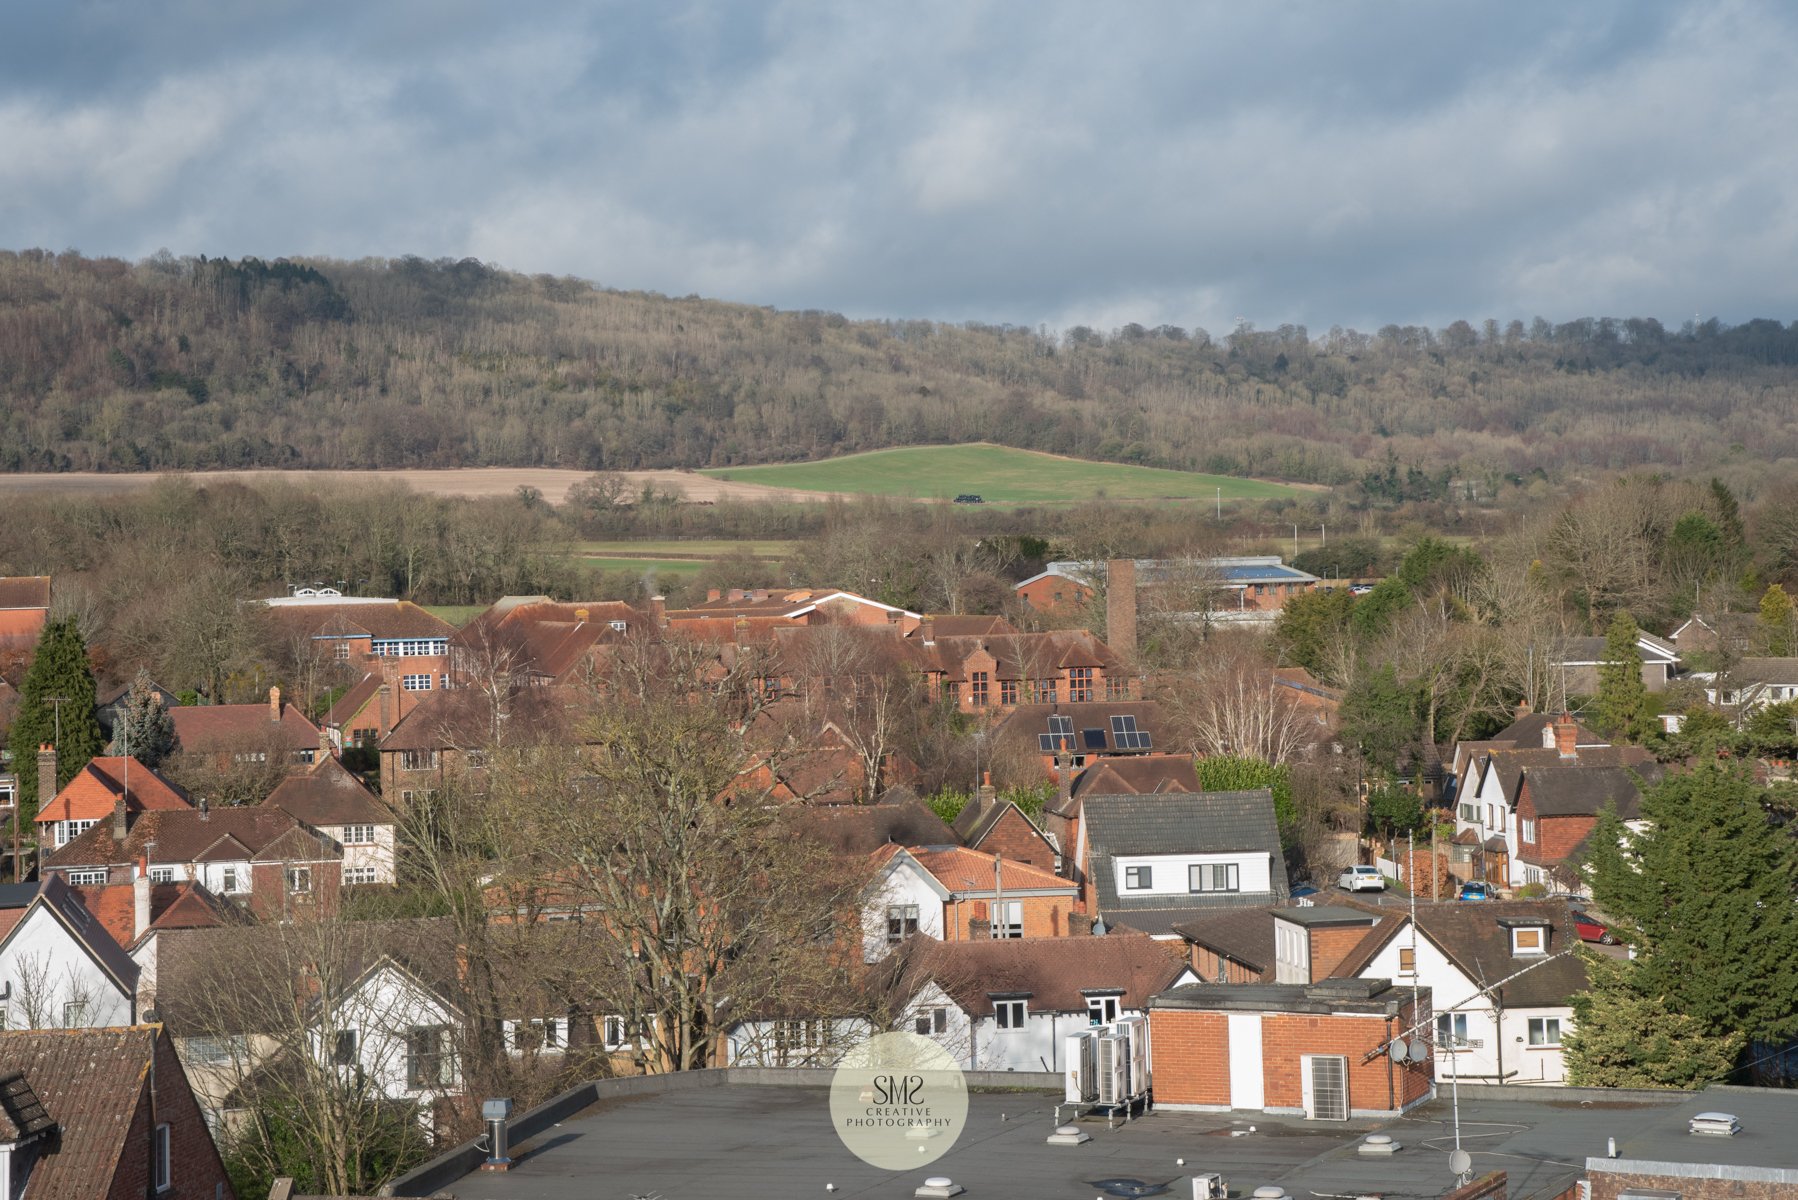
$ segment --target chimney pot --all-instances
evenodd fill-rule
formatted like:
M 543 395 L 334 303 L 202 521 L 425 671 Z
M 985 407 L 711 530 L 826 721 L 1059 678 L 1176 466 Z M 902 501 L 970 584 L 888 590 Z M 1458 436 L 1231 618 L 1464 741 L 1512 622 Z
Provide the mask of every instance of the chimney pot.
M 209 820 L 209 799 L 202 795 L 199 799 L 198 806 L 199 819 L 203 822 Z
M 282 698 L 281 689 L 277 686 L 271 686 L 268 693 L 269 707 L 269 719 L 276 722 L 280 721 L 282 716 Z
M 653 621 L 658 628 L 665 628 L 667 624 L 666 609 L 666 599 L 664 595 L 657 594 L 652 596 L 650 600 Z
M 580 608 L 575 611 L 576 621 L 583 624 L 589 621 L 590 615 L 589 609 L 585 608 Z

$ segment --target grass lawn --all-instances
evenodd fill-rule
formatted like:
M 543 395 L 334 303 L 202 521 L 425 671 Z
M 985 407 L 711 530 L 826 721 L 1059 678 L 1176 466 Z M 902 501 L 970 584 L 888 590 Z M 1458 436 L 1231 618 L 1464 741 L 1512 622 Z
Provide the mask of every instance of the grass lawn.
M 582 556 L 577 561 L 588 568 L 608 572 L 631 572 L 640 574 L 647 572 L 675 575 L 698 573 L 710 560 L 694 559 L 662 559 L 627 557 Z
M 582 555 L 615 558 L 653 557 L 667 559 L 691 559 L 710 560 L 730 554 L 745 551 L 758 558 L 780 559 L 790 555 L 799 543 L 789 540 L 671 539 L 667 540 L 628 540 L 579 543 L 577 549 Z
M 426 610 L 443 620 L 459 628 L 488 607 L 484 605 L 425 605 Z
M 978 494 L 988 503 L 1065 503 L 1091 499 L 1100 494 L 1118 500 L 1214 500 L 1221 487 L 1223 499 L 1261 499 L 1300 495 L 1300 490 L 1262 481 L 1071 459 L 988 444 L 914 447 L 871 452 L 808 463 L 713 469 L 700 473 L 718 478 L 798 490 L 869 494 L 926 499 L 951 499 L 962 493 Z

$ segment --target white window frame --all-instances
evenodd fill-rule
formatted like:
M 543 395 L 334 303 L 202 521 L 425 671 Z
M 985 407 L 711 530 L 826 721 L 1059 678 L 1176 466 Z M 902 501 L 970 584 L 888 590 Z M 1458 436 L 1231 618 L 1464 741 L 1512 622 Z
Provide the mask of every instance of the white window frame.
M 621 1015 L 607 1015 L 602 1018 L 601 1031 L 603 1048 L 608 1051 L 615 1051 L 631 1043 L 633 1039 L 627 1018 Z
M 335 1030 L 330 1051 L 330 1061 L 335 1066 L 353 1066 L 359 1061 L 361 1044 L 359 1028 L 347 1027 Z
M 343 845 L 373 845 L 376 840 L 376 827 L 371 824 L 345 826 L 344 830 Z
M 1539 956 L 1547 953 L 1548 932 L 1545 926 L 1529 925 L 1514 927 L 1510 929 L 1513 956 Z M 1535 938 L 1535 946 L 1524 945 L 1525 936 Z
M 945 1033 L 947 1028 L 947 1008 L 940 1006 L 921 1010 L 914 1017 L 914 1031 L 921 1036 L 939 1035 Z
M 1028 1019 L 1028 1004 L 1025 998 L 994 1000 L 994 1018 L 996 1027 L 999 1031 L 1011 1033 L 1022 1032 L 1026 1027 Z
M 1192 864 L 1189 868 L 1189 892 L 1195 894 L 1224 894 L 1240 892 L 1240 864 L 1233 862 Z M 1222 887 L 1216 886 L 1218 872 L 1222 872 L 1227 885 Z
M 1437 1051 L 1458 1052 L 1467 1047 L 1468 1014 L 1461 1012 L 1443 1012 L 1436 1015 Z
M 1537 824 L 1534 818 L 1522 818 L 1520 822 L 1520 836 L 1522 841 L 1534 844 L 1537 839 Z
M 247 872 L 241 872 L 237 866 L 231 865 L 220 868 L 221 892 L 227 895 L 234 895 L 241 894 L 248 890 Z
M 310 894 L 313 889 L 312 872 L 310 866 L 294 866 L 286 869 L 285 874 L 286 887 L 289 894 L 300 895 Z
M 149 879 L 152 884 L 167 884 L 175 882 L 175 868 L 171 866 L 151 866 L 148 871 Z
M 1527 1046 L 1532 1049 L 1557 1049 L 1561 1047 L 1562 1029 L 1562 1019 L 1558 1017 L 1530 1017 L 1527 1023 Z M 1548 1039 L 1552 1026 L 1552 1040 Z
M 1086 996 L 1086 1005 L 1090 1025 L 1104 1025 L 1116 1022 L 1119 1018 L 1121 997 L 1117 995 Z
M 886 916 L 886 941 L 890 944 L 896 944 L 919 931 L 920 913 L 920 906 L 915 904 L 887 905 Z
M 545 1053 L 566 1051 L 568 1042 L 568 1018 L 549 1018 L 535 1019 L 527 1018 L 507 1022 L 507 1044 L 512 1053 L 521 1054 L 530 1051 Z M 531 1044 L 531 1036 L 534 1032 L 536 1041 Z
M 431 691 L 433 687 L 433 675 L 429 672 L 413 674 L 406 674 L 402 676 L 402 687 L 404 691 L 416 692 Z
M 1009 940 L 1022 939 L 1024 935 L 1023 901 L 1019 900 L 996 900 L 989 905 L 991 937 L 998 940 Z
M 69 870 L 66 874 L 66 881 L 71 886 L 106 886 L 108 873 L 105 868 L 93 869 Z
M 379 882 L 377 868 L 370 866 L 343 868 L 343 876 L 342 880 L 345 885 L 360 885 L 375 884 Z
M 62 1028 L 68 1029 L 85 1028 L 88 1016 L 89 1003 L 84 998 L 65 1002 L 62 1009 Z

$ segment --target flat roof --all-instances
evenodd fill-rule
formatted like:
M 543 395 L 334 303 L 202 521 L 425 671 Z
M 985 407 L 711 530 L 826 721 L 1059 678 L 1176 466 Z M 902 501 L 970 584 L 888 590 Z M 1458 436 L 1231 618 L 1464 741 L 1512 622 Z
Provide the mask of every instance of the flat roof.
M 1332 978 L 1309 984 L 1254 983 L 1233 984 L 1198 983 L 1179 986 L 1150 998 L 1151 1009 L 1178 1010 L 1307 1013 L 1323 1015 L 1347 1013 L 1388 1016 L 1397 1013 L 1412 993 L 1394 989 L 1390 980 L 1382 978 Z
M 1635 1123 L 1627 1135 L 1618 1135 L 1618 1159 L 1592 1163 L 1594 1170 L 1629 1173 L 1644 1164 L 1675 1164 L 1706 1168 L 1699 1178 L 1737 1178 L 1798 1184 L 1798 1146 L 1792 1134 L 1798 1130 L 1798 1093 L 1780 1088 L 1714 1087 Z M 1687 1125 L 1692 1115 L 1703 1112 L 1722 1112 L 1738 1117 L 1742 1132 L 1730 1137 L 1691 1134 Z M 1593 1152 L 1595 1158 L 1604 1158 L 1604 1148 Z
M 908 1198 L 927 1176 L 947 1175 L 975 1200 L 1021 1197 L 1078 1200 L 1107 1195 L 1096 1181 L 1126 1179 L 1169 1185 L 1168 1196 L 1191 1195 L 1186 1179 L 1200 1171 L 1221 1171 L 1235 1196 L 1274 1183 L 1293 1196 L 1380 1193 L 1389 1199 L 1438 1196 L 1453 1184 L 1447 1163 L 1457 1138 L 1448 1095 L 1390 1121 L 1321 1122 L 1260 1114 L 1157 1111 L 1109 1131 L 1102 1117 L 1079 1122 L 1094 1140 L 1079 1147 L 1047 1146 L 1057 1096 L 1038 1091 L 972 1094 L 967 1125 L 954 1150 L 922 1170 L 898 1173 L 875 1170 L 848 1154 L 831 1128 L 826 1088 L 725 1083 L 600 1101 L 533 1139 L 513 1145 L 514 1169 L 504 1174 L 469 1173 L 447 1188 L 463 1200 L 587 1200 L 596 1195 L 684 1197 L 729 1195 L 737 1200 Z M 1556 1197 L 1584 1174 L 1587 1157 L 1605 1154 L 1606 1138 L 1617 1137 L 1622 1158 L 1666 1142 L 1690 1111 L 1735 1110 L 1749 1130 L 1737 1138 L 1691 1138 L 1701 1151 L 1733 1162 L 1777 1150 L 1749 1137 L 1758 1125 L 1770 1141 L 1776 1117 L 1731 1089 L 1662 1098 L 1635 1093 L 1592 1100 L 1593 1091 L 1464 1087 L 1460 1099 L 1460 1144 L 1471 1153 L 1475 1174 L 1504 1169 L 1513 1200 Z M 1392 1157 L 1361 1157 L 1355 1149 L 1361 1137 L 1386 1132 L 1404 1148 Z M 1798 1094 L 1760 1093 L 1754 1098 L 1772 1107 L 1798 1111 Z
M 1381 914 L 1356 909 L 1341 905 L 1326 904 L 1321 906 L 1274 909 L 1272 915 L 1276 918 L 1307 927 L 1319 927 L 1365 925 L 1371 926 L 1381 920 Z

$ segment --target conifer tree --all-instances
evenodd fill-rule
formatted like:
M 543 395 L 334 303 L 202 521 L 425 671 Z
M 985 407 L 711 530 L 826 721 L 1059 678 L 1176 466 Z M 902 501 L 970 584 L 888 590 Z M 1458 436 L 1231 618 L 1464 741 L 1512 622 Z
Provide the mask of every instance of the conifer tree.
M 1798 850 L 1791 836 L 1770 823 L 1759 789 L 1745 767 L 1712 759 L 1667 777 L 1645 791 L 1639 808 L 1646 828 L 1617 844 L 1624 831 L 1614 812 L 1605 813 L 1591 836 L 1587 862 L 1594 899 L 1637 947 L 1632 985 L 1639 996 L 1660 998 L 1670 1011 L 1695 1018 L 1707 1033 L 1770 1040 L 1798 1033 L 1798 909 L 1793 892 L 1798 883 Z
M 157 768 L 179 745 L 173 720 L 147 671 L 140 669 L 122 702 L 117 706 L 113 739 L 106 749 L 109 755 L 130 755 L 148 767 Z
M 1768 587 L 1760 602 L 1757 623 L 1767 656 L 1784 657 L 1792 655 L 1798 639 L 1794 635 L 1798 628 L 1798 613 L 1790 596 L 1780 584 L 1774 583 Z
M 1600 664 L 1595 718 L 1602 731 L 1615 738 L 1638 743 L 1653 730 L 1653 703 L 1642 677 L 1642 663 L 1637 641 L 1640 630 L 1628 612 L 1620 610 L 1613 619 L 1607 631 L 1603 658 Z
M 45 797 L 38 796 L 36 762 L 39 745 L 54 744 L 57 750 L 57 785 L 60 790 L 101 748 L 103 740 L 96 713 L 96 687 L 81 634 L 74 618 L 48 620 L 40 636 L 31 665 L 23 680 L 19 707 L 8 740 L 18 779 L 22 824 L 27 828 Z
M 1644 991 L 1637 978 L 1638 964 L 1588 952 L 1584 956 L 1589 988 L 1571 999 L 1576 1026 L 1563 1040 L 1569 1083 L 1574 1086 L 1638 1088 L 1688 1088 L 1719 1080 L 1731 1072 L 1747 1039 L 1739 1033 L 1717 1034 L 1706 1029 L 1702 1021 L 1671 1006 L 1665 997 Z

